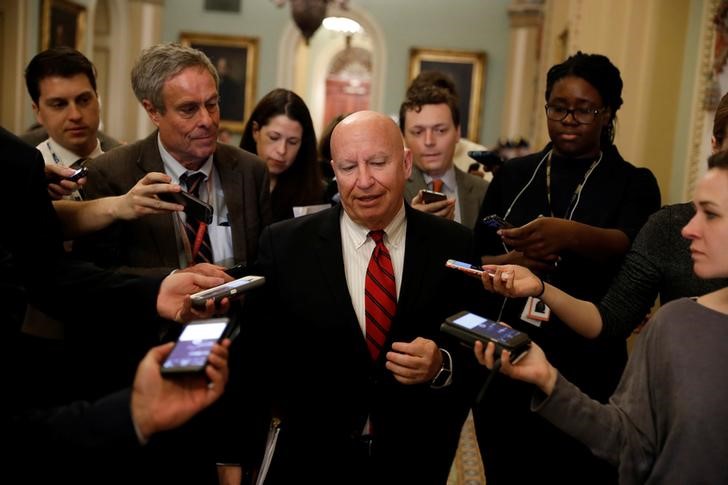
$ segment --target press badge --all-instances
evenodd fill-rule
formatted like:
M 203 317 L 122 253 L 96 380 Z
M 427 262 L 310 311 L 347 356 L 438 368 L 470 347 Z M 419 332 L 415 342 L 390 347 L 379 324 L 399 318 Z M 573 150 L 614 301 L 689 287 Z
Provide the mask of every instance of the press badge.
M 537 327 L 541 326 L 542 322 L 547 322 L 550 317 L 550 309 L 541 299 L 533 297 L 528 297 L 520 318 L 524 321 Z

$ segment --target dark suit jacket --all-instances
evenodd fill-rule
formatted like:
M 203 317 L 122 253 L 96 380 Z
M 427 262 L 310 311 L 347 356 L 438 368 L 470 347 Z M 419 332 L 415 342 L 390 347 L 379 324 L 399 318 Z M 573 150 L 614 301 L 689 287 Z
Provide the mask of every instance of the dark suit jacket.
M 95 451 L 104 456 L 136 452 L 139 447 L 131 421 L 129 391 L 123 391 L 96 402 L 62 400 L 61 396 L 41 396 L 37 377 L 32 373 L 37 355 L 20 343 L 20 323 L 11 308 L 17 297 L 19 307 L 28 301 L 81 332 L 98 336 L 97 342 L 112 345 L 102 333 L 108 328 L 109 335 L 138 334 L 156 313 L 156 296 L 160 280 L 116 274 L 65 258 L 60 224 L 47 193 L 42 157 L 39 151 L 23 143 L 13 135 L 0 128 L 0 167 L 13 175 L 13 181 L 0 194 L 0 210 L 6 229 L 0 232 L 0 292 L 4 297 L 0 309 L 0 340 L 4 349 L 0 354 L 0 360 L 5 370 L 2 429 L 3 437 L 12 445 L 3 455 L 5 470 L 15 469 L 31 482 L 41 482 L 39 475 L 50 472 L 55 480 L 64 475 L 50 461 L 67 459 L 64 472 L 74 478 L 88 470 Z M 87 370 L 100 362 L 86 361 Z M 38 467 L 38 459 L 44 460 L 43 466 Z M 106 312 L 112 306 L 115 312 Z
M 133 221 L 119 221 L 100 233 L 77 242 L 81 256 L 105 267 L 114 267 L 124 271 L 140 274 L 167 275 L 171 270 L 179 267 L 178 247 L 179 239 L 175 234 L 175 215 L 150 215 Z M 264 163 L 252 154 L 227 144 L 218 144 L 214 155 L 213 162 L 222 184 L 232 232 L 234 258 L 236 263 L 246 264 L 255 260 L 260 232 L 271 220 L 270 201 L 267 171 Z M 89 172 L 86 193 L 87 199 L 126 194 L 148 172 L 165 172 L 157 142 L 157 131 L 148 137 L 133 144 L 120 147 L 89 162 Z
M 455 167 L 456 182 L 458 189 L 458 197 L 461 219 L 461 223 L 469 228 L 474 229 L 477 223 L 479 211 L 485 196 L 489 183 L 483 179 L 467 173 Z M 413 166 L 411 175 L 407 182 L 405 192 L 405 197 L 409 203 L 417 194 L 420 190 L 428 188 L 422 173 L 418 168 Z
M 367 472 L 376 483 L 445 483 L 472 394 L 472 352 L 446 343 L 439 327 L 446 317 L 471 306 L 473 293 L 482 290 L 478 281 L 444 267 L 448 257 L 469 260 L 473 251 L 471 231 L 461 225 L 406 207 L 407 226 L 404 268 L 397 313 L 391 327 L 387 348 L 394 341 L 410 341 L 419 336 L 431 339 L 450 349 L 454 362 L 454 385 L 443 389 L 433 389 L 427 384 L 409 386 L 398 383 L 384 367 L 384 351 L 379 362 L 372 363 L 349 296 L 344 271 L 339 220 L 341 207 L 336 207 L 311 216 L 274 224 L 263 232 L 258 269 L 268 278 L 260 293 L 248 299 L 251 313 L 237 342 L 243 349 L 236 354 L 244 360 L 237 368 L 245 377 L 236 376 L 228 389 L 240 394 L 242 409 L 264 396 L 271 402 L 260 401 L 260 407 L 271 406 L 284 422 L 268 483 L 291 483 L 303 481 L 342 483 L 368 482 Z M 369 415 L 376 438 L 373 459 L 367 463 L 357 463 L 356 446 Z M 255 435 L 252 421 L 234 439 Z

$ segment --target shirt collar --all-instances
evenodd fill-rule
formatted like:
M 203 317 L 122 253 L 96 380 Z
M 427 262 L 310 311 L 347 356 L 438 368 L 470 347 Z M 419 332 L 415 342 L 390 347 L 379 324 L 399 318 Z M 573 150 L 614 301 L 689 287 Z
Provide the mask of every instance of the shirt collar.
M 439 178 L 444 182 L 444 186 L 454 192 L 456 185 L 456 177 L 454 165 L 448 169 L 442 177 Z M 425 183 L 429 186 L 434 178 L 427 174 L 428 173 L 423 172 L 423 176 Z
M 199 172 L 204 173 L 206 179 L 209 177 L 212 170 L 214 153 L 210 155 L 210 156 L 200 168 L 199 170 L 193 171 L 187 169 L 168 152 L 161 141 L 159 133 L 157 137 L 158 146 L 166 174 L 170 175 L 173 178 L 172 183 L 179 183 L 181 176 L 186 173 L 195 173 Z
M 45 142 L 47 145 L 55 163 L 59 163 L 65 166 L 70 166 L 81 158 L 85 158 L 89 159 L 97 157 L 103 153 L 98 138 L 96 140 L 96 146 L 92 152 L 88 156 L 82 157 L 75 153 L 67 149 L 49 137 Z M 61 160 L 55 160 L 56 156 Z
M 392 247 L 397 248 L 403 243 L 405 232 L 405 206 L 403 202 L 401 207 L 393 219 L 384 229 L 386 243 Z M 357 223 L 352 220 L 345 210 L 342 210 L 342 215 L 341 222 L 347 234 L 351 237 L 357 250 L 366 243 L 370 229 Z

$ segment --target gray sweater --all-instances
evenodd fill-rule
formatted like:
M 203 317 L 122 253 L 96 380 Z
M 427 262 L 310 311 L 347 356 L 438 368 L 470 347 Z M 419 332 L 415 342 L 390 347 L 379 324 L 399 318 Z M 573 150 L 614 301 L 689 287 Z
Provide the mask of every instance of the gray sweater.
M 709 484 L 728 483 L 728 399 L 728 315 L 707 308 L 690 299 L 680 299 L 662 307 L 640 337 L 617 389 L 607 405 L 592 400 L 559 375 L 553 393 L 545 399 L 541 393 L 532 400 L 532 409 L 567 433 L 586 444 L 594 454 L 618 466 L 621 484 L 659 483 L 674 484 Z
M 642 321 L 654 303 L 659 292 L 661 304 L 683 297 L 700 296 L 724 287 L 728 286 L 728 279 L 703 280 L 694 275 L 689 247 L 690 241 L 682 237 L 681 230 L 696 213 L 690 202 L 665 206 L 651 216 L 642 228 L 635 239 L 608 291 L 597 305 L 603 321 L 602 336 L 614 336 L 626 339 Z

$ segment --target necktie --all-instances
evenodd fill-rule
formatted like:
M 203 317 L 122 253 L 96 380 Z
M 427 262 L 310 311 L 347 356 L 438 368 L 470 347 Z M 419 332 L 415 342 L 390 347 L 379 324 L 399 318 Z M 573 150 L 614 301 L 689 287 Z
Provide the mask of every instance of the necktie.
M 191 264 L 203 262 L 213 263 L 213 259 L 210 240 L 206 224 L 187 214 L 185 225 L 185 230 L 190 246 L 192 259 Z M 205 176 L 204 173 L 198 172 L 196 173 L 185 173 L 180 177 L 180 181 L 185 184 L 189 193 L 199 199 L 199 190 Z
M 366 340 L 372 359 L 376 361 L 385 345 L 392 320 L 395 314 L 397 305 L 396 292 L 396 285 L 392 263 L 389 252 L 383 242 L 384 230 L 370 231 L 369 236 L 373 239 L 376 245 L 372 253 L 366 273 L 365 284 Z
M 432 190 L 436 192 L 441 192 L 444 184 L 442 179 L 433 179 L 432 182 Z

